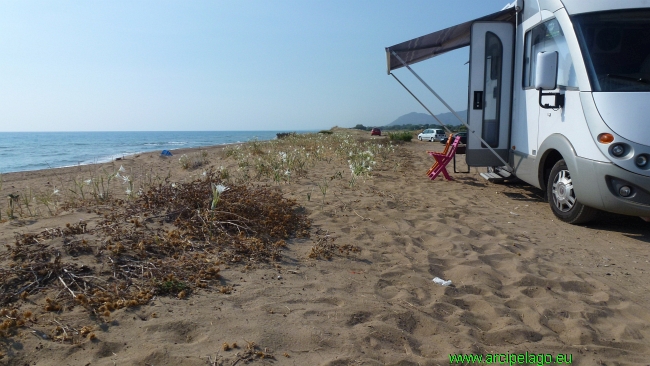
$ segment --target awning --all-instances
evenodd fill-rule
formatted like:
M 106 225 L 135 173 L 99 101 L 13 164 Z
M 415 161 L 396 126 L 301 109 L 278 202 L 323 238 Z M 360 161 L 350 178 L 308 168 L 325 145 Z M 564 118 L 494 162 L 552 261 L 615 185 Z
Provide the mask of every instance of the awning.
M 470 39 L 471 25 L 477 21 L 502 21 L 515 23 L 516 17 L 516 8 L 512 7 L 501 11 L 429 34 L 386 48 L 388 68 L 388 73 L 394 70 L 404 66 L 391 52 L 394 52 L 409 65 L 431 58 L 450 51 L 470 45 Z

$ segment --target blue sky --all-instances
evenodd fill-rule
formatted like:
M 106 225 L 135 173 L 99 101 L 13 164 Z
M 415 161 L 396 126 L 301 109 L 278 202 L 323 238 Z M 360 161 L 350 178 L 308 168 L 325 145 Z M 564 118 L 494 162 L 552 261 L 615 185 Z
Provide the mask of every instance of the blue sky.
M 375 126 L 386 125 L 407 112 L 426 112 L 386 71 L 385 47 L 499 10 L 507 4 L 507 0 L 430 0 L 426 1 L 338 0 L 118 1 L 25 1 L 0 2 L 0 131 L 249 130 L 310 130 L 360 124 Z M 468 48 L 414 65 L 414 69 L 457 109 L 466 109 Z M 395 72 L 436 113 L 446 112 L 405 69 Z

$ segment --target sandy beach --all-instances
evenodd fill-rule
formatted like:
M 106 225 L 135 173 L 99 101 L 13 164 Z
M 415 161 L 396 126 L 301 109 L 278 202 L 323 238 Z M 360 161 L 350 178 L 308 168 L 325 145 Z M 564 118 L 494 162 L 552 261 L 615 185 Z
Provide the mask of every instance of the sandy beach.
M 1 304 L 3 312 L 0 365 L 450 365 L 449 354 L 545 354 L 570 356 L 573 365 L 649 365 L 650 352 L 650 224 L 638 218 L 607 215 L 591 225 L 574 226 L 557 221 L 538 189 L 522 184 L 491 184 L 481 178 L 474 167 L 468 174 L 450 172 L 455 180 L 429 180 L 425 173 L 434 161 L 425 151 L 443 149 L 443 144 L 416 141 L 390 146 L 387 137 L 371 137 L 369 132 L 335 128 L 333 135 L 311 135 L 284 140 L 180 151 L 167 159 L 148 152 L 106 164 L 3 174 L 0 207 Z M 215 201 L 203 200 L 204 206 L 144 215 L 143 210 L 184 199 L 180 191 L 210 176 L 212 170 L 225 189 Z M 202 236 L 191 229 L 212 227 L 192 212 L 204 209 L 207 216 L 221 211 L 218 221 L 227 232 Z M 278 202 L 258 209 L 275 215 L 257 226 L 247 214 L 255 201 Z M 172 196 L 146 195 L 151 187 Z M 434 283 L 434 277 L 452 281 L 450 287 Z M 132 239 L 148 230 L 154 234 L 148 239 Z M 151 200 L 133 207 L 142 194 Z M 465 169 L 464 156 L 459 154 L 459 170 Z M 220 249 L 211 245 L 232 239 Z M 241 210 L 233 217 L 226 208 Z M 248 238 L 253 231 L 263 239 Z M 268 226 L 276 233 L 263 233 Z

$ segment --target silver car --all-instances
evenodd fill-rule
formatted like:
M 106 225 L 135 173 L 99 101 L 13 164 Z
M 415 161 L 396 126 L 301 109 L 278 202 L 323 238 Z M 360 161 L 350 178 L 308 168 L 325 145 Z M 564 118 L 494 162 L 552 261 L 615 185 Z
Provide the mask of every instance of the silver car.
M 432 142 L 435 141 L 439 141 L 447 136 L 446 135 L 443 129 L 425 129 L 423 132 L 418 135 L 418 140 L 423 141 L 423 140 L 427 140 Z

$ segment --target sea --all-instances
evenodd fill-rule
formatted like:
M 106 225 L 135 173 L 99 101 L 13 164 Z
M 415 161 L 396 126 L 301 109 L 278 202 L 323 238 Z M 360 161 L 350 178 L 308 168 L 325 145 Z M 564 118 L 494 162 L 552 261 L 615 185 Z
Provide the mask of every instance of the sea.
M 259 140 L 271 140 L 276 138 L 276 134 L 283 131 L 166 131 L 145 132 L 0 132 L 0 173 L 27 171 L 82 165 L 112 161 L 116 158 L 146 152 L 169 150 L 200 147 L 207 146 L 224 145 Z

